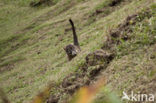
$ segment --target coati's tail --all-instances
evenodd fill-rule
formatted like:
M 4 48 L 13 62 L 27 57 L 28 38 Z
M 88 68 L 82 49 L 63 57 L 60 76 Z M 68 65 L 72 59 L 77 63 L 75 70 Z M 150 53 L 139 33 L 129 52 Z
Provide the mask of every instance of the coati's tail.
M 69 20 L 69 21 L 72 26 L 73 35 L 74 45 L 79 46 L 78 38 L 77 37 L 76 32 L 73 21 L 70 19 Z

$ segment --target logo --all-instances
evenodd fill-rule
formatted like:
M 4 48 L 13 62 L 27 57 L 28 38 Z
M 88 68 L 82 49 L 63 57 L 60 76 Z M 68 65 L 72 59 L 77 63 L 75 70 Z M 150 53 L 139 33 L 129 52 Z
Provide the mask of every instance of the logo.
M 128 95 L 124 90 L 123 93 L 122 100 L 126 100 L 136 102 L 134 101 L 139 102 L 137 101 L 142 102 L 152 102 L 153 101 L 154 103 L 155 99 L 155 98 L 153 94 L 141 94 L 139 91 L 136 95 L 132 90 L 130 95 Z

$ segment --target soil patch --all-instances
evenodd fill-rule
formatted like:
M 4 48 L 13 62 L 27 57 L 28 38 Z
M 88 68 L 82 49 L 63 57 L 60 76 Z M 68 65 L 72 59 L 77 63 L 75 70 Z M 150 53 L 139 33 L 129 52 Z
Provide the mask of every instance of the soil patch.
M 55 3 L 50 0 L 40 0 L 37 2 L 32 1 L 30 4 L 31 7 L 37 7 L 42 5 L 46 5 L 51 6 L 49 5 L 54 5 Z
M 102 50 L 98 50 L 94 52 L 87 55 L 86 57 L 86 61 L 79 69 L 79 70 L 74 73 L 70 74 L 66 77 L 63 80 L 61 84 L 58 88 L 59 88 L 60 92 L 57 96 L 55 95 L 51 95 L 47 102 L 48 103 L 58 103 L 60 98 L 62 97 L 62 94 L 67 94 L 71 96 L 76 91 L 81 87 L 84 86 L 91 84 L 91 80 L 92 82 L 95 78 L 94 77 L 98 75 L 100 72 L 102 70 L 106 68 L 113 58 L 113 54 Z M 53 99 L 51 98 L 55 97 L 58 99 Z
M 100 18 L 107 16 L 113 12 L 117 9 L 118 9 L 131 2 L 133 0 L 110 0 L 112 1 L 107 1 L 109 2 L 107 6 L 106 4 L 103 8 L 96 9 L 91 15 L 88 16 L 90 17 L 86 18 L 90 20 L 87 22 L 90 22 L 86 24 L 90 24 L 90 23 L 94 22 Z
M 110 31 L 111 32 L 107 35 L 107 39 L 103 47 L 101 48 L 105 50 L 110 49 L 110 50 L 114 48 L 115 45 L 118 45 L 122 42 L 120 41 L 125 41 L 130 40 L 132 36 L 130 35 L 133 31 L 133 30 L 132 26 L 136 25 L 137 22 L 140 22 L 146 18 L 146 17 L 149 18 L 152 16 L 151 12 L 148 10 L 146 10 L 146 11 L 134 14 L 130 16 L 128 16 L 122 24 L 119 24 L 117 28 Z

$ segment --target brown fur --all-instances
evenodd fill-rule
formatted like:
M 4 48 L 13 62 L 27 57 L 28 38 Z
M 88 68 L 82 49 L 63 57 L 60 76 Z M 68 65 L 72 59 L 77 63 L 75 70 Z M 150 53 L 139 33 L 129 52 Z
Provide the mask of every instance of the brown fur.
M 65 50 L 68 57 L 69 61 L 73 59 L 73 58 L 77 56 L 77 55 L 80 51 L 80 48 L 78 40 L 76 33 L 76 32 L 73 21 L 70 19 L 69 20 L 69 21 L 72 27 L 73 33 L 73 37 L 74 43 L 72 44 L 70 44 L 65 47 L 64 46 L 64 50 Z

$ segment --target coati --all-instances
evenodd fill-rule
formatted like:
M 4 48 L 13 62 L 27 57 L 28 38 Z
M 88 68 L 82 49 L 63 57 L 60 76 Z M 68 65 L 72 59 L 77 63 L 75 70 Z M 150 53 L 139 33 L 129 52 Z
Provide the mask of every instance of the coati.
M 72 27 L 73 35 L 73 44 L 70 44 L 65 47 L 64 48 L 65 51 L 68 57 L 69 62 L 71 60 L 76 56 L 78 56 L 76 55 L 80 52 L 80 48 L 78 40 L 76 33 L 76 32 L 73 21 L 70 19 L 69 20 L 69 21 Z

